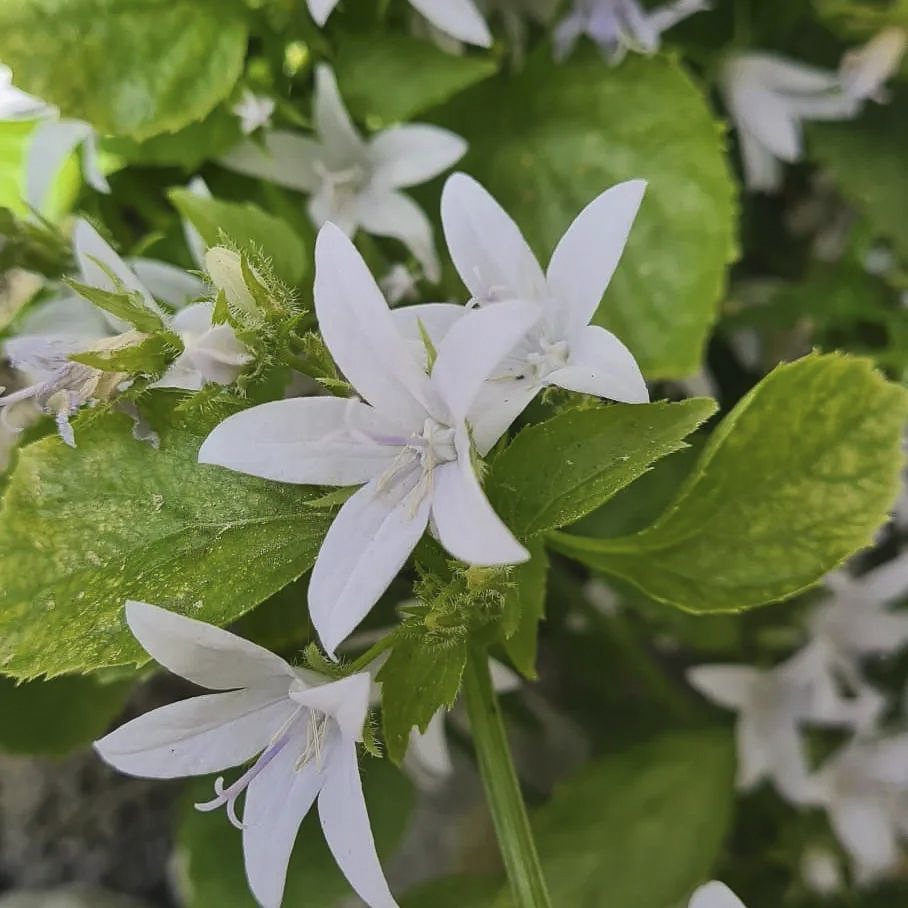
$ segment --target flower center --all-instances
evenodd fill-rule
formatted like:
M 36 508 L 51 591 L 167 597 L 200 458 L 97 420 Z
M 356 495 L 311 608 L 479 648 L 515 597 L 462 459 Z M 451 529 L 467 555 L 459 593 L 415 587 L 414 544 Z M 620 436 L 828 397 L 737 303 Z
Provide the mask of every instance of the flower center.
M 287 747 L 291 740 L 293 727 L 300 717 L 301 713 L 305 712 L 305 742 L 295 765 L 295 770 L 299 771 L 312 762 L 320 767 L 324 751 L 324 741 L 328 730 L 329 715 L 300 705 L 274 736 L 250 768 L 231 785 L 225 788 L 223 775 L 217 778 L 214 785 L 216 797 L 210 801 L 194 804 L 196 809 L 203 812 L 211 811 L 225 805 L 230 822 L 236 827 L 242 829 L 244 824 L 237 816 L 236 803 L 239 797 L 259 774 Z
M 567 341 L 561 340 L 552 342 L 540 337 L 538 344 L 538 349 L 528 354 L 525 361 L 528 368 L 528 376 L 538 381 L 542 381 L 551 373 L 566 366 L 570 355 L 570 348 Z
M 334 208 L 343 207 L 351 202 L 360 192 L 366 180 L 366 170 L 358 164 L 353 164 L 346 168 L 335 170 L 330 169 L 321 162 L 317 162 L 315 166 L 316 172 L 321 181 L 324 194 Z

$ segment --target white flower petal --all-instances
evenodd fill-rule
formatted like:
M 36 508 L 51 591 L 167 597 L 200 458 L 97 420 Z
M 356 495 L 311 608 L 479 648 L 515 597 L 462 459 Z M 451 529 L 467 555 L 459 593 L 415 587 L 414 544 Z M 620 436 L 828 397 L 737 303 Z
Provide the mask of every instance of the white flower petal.
M 571 345 L 568 365 L 547 375 L 546 382 L 566 389 L 627 403 L 645 403 L 649 401 L 649 393 L 643 376 L 632 354 L 616 336 L 602 327 L 591 325 L 584 327 Z
M 372 683 L 372 675 L 367 671 L 348 676 L 336 681 L 311 687 L 301 691 L 291 691 L 290 698 L 296 703 L 329 715 L 336 721 L 343 737 L 353 741 L 361 741 L 365 721 L 368 713 Z
M 107 763 L 130 775 L 152 778 L 173 778 L 207 774 L 243 764 L 266 748 L 272 736 L 295 712 L 296 706 L 287 697 L 288 681 L 273 681 L 261 687 L 200 696 L 167 705 L 128 722 L 95 743 L 96 750 Z
M 469 443 L 466 432 L 461 429 L 456 437 L 458 460 L 438 466 L 433 472 L 434 493 L 432 507 L 432 519 L 439 541 L 451 555 L 469 564 L 487 566 L 522 563 L 530 558 L 529 553 L 516 539 L 493 509 L 477 480 L 471 461 Z
M 719 705 L 729 709 L 738 710 L 749 702 L 755 685 L 761 676 L 757 669 L 748 666 L 730 665 L 701 665 L 689 669 L 686 674 L 688 682 L 702 694 Z
M 182 269 L 164 262 L 143 258 L 130 258 L 128 264 L 139 280 L 155 298 L 160 299 L 178 309 L 183 307 L 206 292 L 206 284 L 198 277 L 188 273 Z
M 423 211 L 409 196 L 397 191 L 376 188 L 359 196 L 357 200 L 357 219 L 361 227 L 368 233 L 398 239 L 412 252 L 422 267 L 428 280 L 434 283 L 440 279 L 440 268 L 435 248 L 431 223 Z
M 801 125 L 792 111 L 787 99 L 759 86 L 754 87 L 744 86 L 737 93 L 736 107 L 738 122 L 777 158 L 787 162 L 794 162 L 801 158 L 803 145 Z
M 741 152 L 746 186 L 750 191 L 772 193 L 781 188 L 784 174 L 783 168 L 779 160 L 747 129 L 739 126 L 738 133 L 738 141 Z
M 412 431 L 421 430 L 427 414 L 439 411 L 440 404 L 436 399 L 426 374 L 397 331 L 389 308 L 367 266 L 349 239 L 335 225 L 327 224 L 318 234 L 315 253 L 316 269 L 314 292 L 316 312 L 323 337 L 339 368 L 362 396 L 385 414 Z
M 309 589 L 310 616 L 325 649 L 332 657 L 336 648 L 364 618 L 403 566 L 426 529 L 432 498 L 419 486 L 420 472 L 415 466 L 412 471 L 392 481 L 376 478 L 355 493 L 342 507 L 327 533 L 312 572 Z
M 858 880 L 865 883 L 875 880 L 898 863 L 900 857 L 895 826 L 886 808 L 885 801 L 870 796 L 866 797 L 856 796 L 841 796 L 828 809 L 830 822 L 842 845 L 852 858 Z
M 188 219 L 182 218 L 182 225 L 184 237 L 192 258 L 198 269 L 205 270 L 205 254 L 209 246 L 199 232 Z M 193 193 L 203 198 L 211 199 L 211 193 L 204 179 L 199 176 L 195 176 L 189 182 L 188 189 Z
M 509 377 L 496 378 L 486 382 L 479 392 L 468 414 L 467 419 L 477 451 L 482 457 L 488 452 L 532 401 L 544 385 L 528 378 L 520 379 Z
M 549 318 L 564 326 L 564 331 L 555 331 L 559 336 L 570 337 L 588 324 L 596 311 L 621 257 L 647 185 L 644 180 L 631 180 L 611 187 L 586 206 L 575 219 L 557 245 L 547 271 L 547 280 L 554 302 Z
M 91 126 L 81 121 L 52 119 L 38 124 L 28 138 L 25 155 L 25 198 L 29 205 L 38 211 L 44 210 L 52 188 L 67 160 L 73 152 L 92 132 Z
M 843 58 L 839 72 L 844 89 L 849 96 L 859 99 L 880 99 L 885 94 L 882 90 L 885 83 L 898 69 L 908 42 L 908 33 L 902 28 L 892 26 L 883 29 L 862 47 L 849 51 Z
M 162 377 L 148 387 L 155 388 L 175 389 L 194 392 L 202 389 L 205 384 L 205 378 L 195 365 L 191 357 L 185 352 L 178 356 L 170 365 Z
M 273 678 L 295 678 L 294 672 L 283 659 L 260 646 L 227 631 L 150 604 L 127 601 L 125 608 L 126 619 L 132 633 L 150 656 L 170 671 L 201 686 L 216 690 L 224 690 L 255 685 Z
M 288 865 L 301 822 L 312 806 L 325 779 L 329 764 L 336 759 L 336 732 L 325 740 L 322 763 L 310 762 L 298 769 L 297 762 L 306 746 L 304 726 L 295 727 L 286 745 L 250 783 L 246 792 L 243 816 L 243 845 L 246 873 L 250 888 L 262 908 L 280 908 L 284 891 Z
M 326 842 L 339 867 L 356 893 L 371 908 L 398 908 L 389 889 L 377 855 L 360 779 L 355 746 L 352 741 L 344 741 L 331 753 L 332 761 L 326 772 L 326 778 L 318 799 L 319 816 Z
M 451 257 L 462 280 L 474 298 L 481 301 L 511 298 L 543 301 L 547 292 L 546 281 L 540 266 L 517 226 L 497 202 L 479 183 L 462 173 L 456 173 L 447 180 L 442 194 L 441 211 L 444 232 Z
M 412 6 L 416 9 L 437 28 L 460 41 L 477 46 L 488 47 L 492 45 L 492 38 L 487 25 L 472 0 L 410 0 Z
M 862 593 L 872 602 L 888 602 L 905 595 L 908 591 L 908 552 L 903 552 L 894 558 L 875 568 L 863 575 L 856 581 Z
M 427 783 L 426 787 L 431 787 L 433 783 L 452 774 L 453 766 L 447 740 L 445 726 L 445 709 L 440 709 L 431 718 L 424 733 L 420 733 L 415 727 L 410 734 L 404 766 L 415 775 L 417 783 L 423 781 Z
M 724 883 L 713 881 L 697 889 L 691 899 L 688 908 L 745 908 L 744 904 Z
M 428 369 L 428 355 L 423 336 L 423 330 L 428 337 L 436 351 L 452 326 L 470 311 L 463 306 L 450 303 L 428 303 L 401 307 L 392 310 L 392 316 L 397 331 L 409 344 L 419 357 L 422 364 Z
M 82 145 L 82 163 L 84 180 L 99 193 L 110 193 L 110 186 L 100 166 L 100 138 L 96 130 L 92 129 Z
M 363 162 L 367 159 L 366 145 L 356 129 L 342 100 L 334 73 L 329 65 L 322 63 L 316 67 L 313 115 L 316 132 L 325 148 L 326 158 L 332 170 Z
M 369 157 L 373 168 L 372 177 L 375 184 L 390 188 L 406 187 L 420 184 L 436 176 L 449 168 L 463 156 L 467 148 L 465 140 L 448 130 L 424 124 L 408 124 L 389 129 L 375 135 L 369 142 Z
M 751 54 L 742 56 L 752 62 L 755 73 L 763 84 L 778 92 L 790 94 L 814 94 L 836 91 L 840 85 L 840 79 L 835 71 L 827 70 L 769 54 Z
M 106 337 L 110 334 L 110 326 L 102 311 L 84 298 L 67 290 L 44 303 L 30 304 L 19 324 L 18 336 L 6 341 L 5 349 L 9 351 L 13 345 L 21 339 L 34 336 L 95 340 Z
M 366 482 L 388 469 L 400 453 L 400 446 L 383 442 L 386 434 L 396 428 L 367 405 L 357 400 L 329 397 L 310 397 L 270 402 L 234 414 L 215 428 L 202 445 L 199 454 L 199 463 L 219 465 L 236 471 L 282 482 L 321 485 L 354 485 Z
M 334 9 L 337 6 L 338 0 L 307 0 L 308 9 L 313 19 L 319 26 L 323 26 Z
M 320 145 L 312 139 L 287 131 L 266 131 L 262 137 L 243 141 L 218 160 L 220 164 L 231 170 L 250 176 L 264 179 L 285 187 L 305 192 L 315 191 L 320 182 L 316 170 L 323 157 L 323 151 Z
M 451 417 L 456 424 L 464 420 L 484 383 L 504 358 L 519 342 L 539 319 L 541 313 L 538 306 L 530 302 L 511 300 L 471 311 L 452 325 L 437 349 L 437 357 L 432 371 L 431 382 L 440 398 L 445 402 Z

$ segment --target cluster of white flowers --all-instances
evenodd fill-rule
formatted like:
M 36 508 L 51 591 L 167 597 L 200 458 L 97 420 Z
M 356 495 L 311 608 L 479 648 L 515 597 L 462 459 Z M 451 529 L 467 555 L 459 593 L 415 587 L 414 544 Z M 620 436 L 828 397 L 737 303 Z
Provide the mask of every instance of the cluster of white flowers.
M 766 670 L 740 665 L 704 665 L 689 670 L 689 681 L 715 703 L 737 712 L 738 785 L 745 790 L 768 778 L 782 797 L 797 807 L 823 807 L 843 848 L 849 853 L 856 882 L 872 883 L 895 868 L 902 856 L 898 841 L 908 836 L 908 733 L 889 730 L 882 725 L 889 705 L 883 695 L 865 679 L 863 667 L 866 661 L 894 655 L 908 644 L 908 612 L 890 609 L 890 605 L 908 595 L 908 553 L 904 553 L 857 578 L 844 571 L 830 575 L 825 581 L 829 594 L 809 613 L 806 644 L 785 662 Z M 807 759 L 805 733 L 811 726 L 837 728 L 850 738 L 815 770 Z

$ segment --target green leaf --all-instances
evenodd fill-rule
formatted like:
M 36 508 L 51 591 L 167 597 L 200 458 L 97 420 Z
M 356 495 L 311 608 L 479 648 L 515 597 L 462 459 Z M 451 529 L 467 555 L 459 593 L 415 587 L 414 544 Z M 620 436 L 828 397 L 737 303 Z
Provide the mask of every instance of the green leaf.
M 178 852 L 182 860 L 188 885 L 186 908 L 257 908 L 257 903 L 249 892 L 244 870 L 241 833 L 230 824 L 224 810 L 203 813 L 190 808 L 192 803 L 210 800 L 213 792 L 211 779 L 194 785 L 191 789 L 184 818 L 178 833 Z M 316 814 L 314 807 L 303 822 L 290 862 L 283 904 L 289 906 L 311 906 L 319 908 L 334 908 L 352 896 L 350 887 L 338 869 L 327 847 Z M 363 761 L 361 771 L 372 830 L 380 858 L 387 859 L 401 839 L 414 804 L 412 787 L 403 775 L 386 761 L 370 759 Z
M 377 126 L 408 120 L 493 74 L 497 66 L 490 60 L 473 56 L 458 56 L 443 52 L 426 41 L 401 35 L 370 35 L 341 35 L 335 67 L 338 82 L 346 104 L 353 115 Z
M 491 80 L 457 97 L 436 119 L 468 139 L 469 150 L 460 166 L 481 181 L 517 222 L 544 263 L 568 226 L 585 205 L 615 182 L 642 177 L 650 183 L 625 252 L 595 320 L 616 333 L 629 347 L 649 378 L 685 376 L 700 367 L 702 349 L 724 290 L 725 266 L 735 253 L 734 187 L 724 153 L 723 131 L 713 118 L 706 97 L 677 63 L 665 57 L 629 57 L 620 68 L 603 69 L 600 55 L 583 47 L 563 66 L 553 63 L 550 47 L 542 47 L 517 76 Z
M 226 234 L 241 250 L 269 257 L 276 276 L 291 286 L 300 284 L 308 269 L 308 254 L 301 238 L 285 220 L 267 213 L 253 203 L 235 203 L 204 197 L 185 189 L 170 190 L 169 196 L 175 207 L 198 231 L 209 246 L 222 243 L 221 233 Z
M 516 669 L 529 679 L 537 679 L 536 660 L 538 645 L 538 625 L 545 618 L 546 586 L 549 563 L 542 539 L 533 539 L 527 546 L 531 554 L 530 560 L 515 567 L 509 577 L 513 585 L 507 589 L 505 600 L 502 645 Z
M 5 718 L 0 725 L 0 750 L 9 753 L 37 755 L 62 755 L 89 744 L 104 733 L 123 709 L 133 686 L 132 678 L 104 681 L 94 676 L 66 676 L 50 680 L 16 683 L 12 678 L 0 678 L 0 713 Z
M 160 375 L 182 350 L 182 343 L 178 337 L 169 332 L 161 332 L 143 338 L 140 342 L 114 350 L 71 354 L 69 358 L 74 361 L 105 371 L 135 374 Z
M 142 142 L 122 137 L 109 137 L 102 144 L 103 149 L 134 164 L 160 167 L 169 166 L 179 166 L 187 172 L 196 172 L 205 161 L 214 159 L 225 153 L 243 138 L 238 117 L 224 106 L 219 106 L 204 119 L 191 123 L 176 132 L 161 134 Z
M 831 173 L 842 194 L 860 210 L 879 235 L 890 240 L 903 260 L 908 261 L 908 225 L 905 218 L 905 200 L 908 196 L 908 174 L 905 167 L 905 149 L 908 144 L 908 89 L 901 88 L 887 104 L 870 105 L 859 120 L 842 123 L 811 124 L 809 133 L 810 151 L 822 166 Z
M 0 206 L 10 209 L 20 215 L 27 214 L 27 207 L 22 199 L 24 178 L 24 154 L 28 137 L 35 127 L 35 122 L 15 121 L 0 122 Z
M 734 798 L 734 750 L 727 735 L 706 732 L 669 735 L 594 761 L 560 786 L 549 803 L 535 815 L 533 825 L 553 904 L 589 908 L 659 908 L 679 904 L 695 885 L 709 877 L 728 826 Z
M 424 732 L 430 720 L 440 708 L 451 708 L 458 695 L 467 655 L 467 644 L 463 638 L 440 644 L 433 644 L 420 640 L 403 638 L 397 642 L 376 679 L 383 683 L 382 694 L 383 728 L 388 755 L 396 763 L 400 763 L 406 752 L 411 729 L 415 726 Z
M 110 412 L 76 428 L 78 448 L 74 451 L 52 436 L 22 449 L 5 495 L 0 518 L 0 665 L 5 673 L 21 678 L 87 671 L 103 666 L 144 662 L 148 659 L 124 625 L 121 606 L 129 598 L 151 602 L 218 625 L 228 624 L 304 573 L 312 564 L 331 517 L 304 505 L 318 490 L 267 481 L 196 463 L 200 439 L 184 431 L 159 424 L 160 450 L 132 438 L 130 419 Z M 301 604 L 300 622 L 307 620 Z
M 647 470 L 654 461 L 684 447 L 683 439 L 715 411 L 716 402 L 700 397 L 679 403 L 662 402 L 642 405 L 616 404 L 566 413 L 523 430 L 492 464 L 486 483 L 487 493 L 499 515 L 518 537 L 524 538 L 572 523 L 604 502 Z
M 654 598 L 695 612 L 733 611 L 781 599 L 809 587 L 848 556 L 870 543 L 899 492 L 902 463 L 902 434 L 908 410 L 908 391 L 885 380 L 866 359 L 835 354 L 809 357 L 778 367 L 743 399 L 714 432 L 678 497 L 652 525 L 633 535 L 603 540 L 554 533 L 549 541 L 555 549 L 597 569 L 626 578 Z
M 147 306 L 141 294 L 136 291 L 129 291 L 124 288 L 121 292 L 107 290 L 87 285 L 71 279 L 65 279 L 65 283 L 86 299 L 104 311 L 131 324 L 139 331 L 149 333 L 159 331 L 164 327 L 161 316 Z M 103 268 L 101 261 L 94 261 Z
M 87 120 L 101 132 L 143 139 L 162 132 L 174 131 L 205 116 L 230 93 L 241 72 L 247 44 L 247 30 L 239 4 L 201 0 L 1 0 L 0 5 L 0 58 L 14 70 L 17 86 L 59 107 L 65 116 Z

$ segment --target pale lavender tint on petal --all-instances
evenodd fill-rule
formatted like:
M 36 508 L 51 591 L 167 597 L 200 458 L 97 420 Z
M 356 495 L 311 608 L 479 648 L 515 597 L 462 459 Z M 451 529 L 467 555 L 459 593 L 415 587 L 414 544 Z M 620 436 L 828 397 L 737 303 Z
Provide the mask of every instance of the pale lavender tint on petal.
M 400 455 L 400 447 L 408 435 L 406 430 L 390 422 L 368 405 L 354 399 L 326 397 L 288 399 L 263 404 L 233 415 L 216 427 L 204 442 L 199 453 L 199 463 L 219 465 L 240 472 L 282 482 L 338 486 L 362 484 L 386 471 Z
M 433 473 L 434 497 L 432 508 L 432 520 L 440 542 L 451 555 L 469 564 L 487 566 L 522 563 L 530 558 L 529 553 L 516 539 L 493 509 L 479 483 L 471 462 L 469 444 L 465 431 L 461 430 L 456 437 L 458 460 L 437 467 Z
M 289 681 L 273 680 L 261 687 L 200 696 L 176 702 L 152 711 L 128 722 L 95 743 L 95 748 L 105 761 L 122 772 L 139 777 L 174 778 L 219 772 L 246 762 L 267 747 L 272 736 L 294 714 L 296 707 L 287 697 Z
M 258 645 L 217 627 L 150 604 L 128 601 L 125 608 L 125 616 L 130 629 L 143 648 L 160 664 L 172 672 L 201 686 L 217 690 L 224 690 L 254 685 L 276 678 L 282 679 L 295 677 L 291 668 L 283 659 Z
M 248 785 L 243 816 L 243 844 L 246 873 L 250 888 L 263 908 L 280 908 L 283 896 L 288 865 L 301 822 L 312 806 L 325 779 L 327 769 L 336 761 L 335 741 L 325 739 L 320 762 L 311 761 L 298 768 L 297 764 L 306 746 L 305 717 L 301 717 L 298 727 L 294 728 L 287 743 Z
M 336 648 L 359 624 L 401 569 L 426 529 L 432 499 L 418 466 L 414 463 L 399 474 L 390 473 L 373 480 L 354 494 L 342 507 L 325 537 L 313 570 L 308 593 L 311 618 L 324 648 L 332 657 Z
M 318 811 L 325 839 L 339 867 L 354 890 L 370 908 L 397 908 L 397 904 L 390 891 L 380 864 L 376 850 L 360 778 L 355 745 L 352 741 L 343 740 L 333 754 L 331 766 L 326 770 L 326 778 L 318 799 Z

